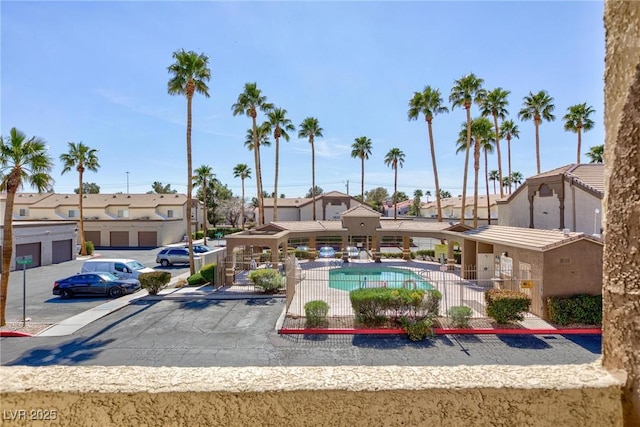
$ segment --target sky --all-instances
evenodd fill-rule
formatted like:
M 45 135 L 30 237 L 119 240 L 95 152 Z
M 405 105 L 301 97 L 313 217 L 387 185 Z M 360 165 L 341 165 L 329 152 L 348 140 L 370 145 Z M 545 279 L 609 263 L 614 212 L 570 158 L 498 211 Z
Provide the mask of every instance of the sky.
M 508 111 L 520 129 L 520 138 L 512 141 L 512 169 L 528 177 L 536 174 L 534 122 L 520 122 L 517 116 L 525 95 L 544 89 L 554 98 L 556 120 L 540 126 L 541 171 L 576 162 L 577 135 L 564 131 L 562 118 L 570 105 L 586 102 L 594 108 L 595 127 L 583 136 L 582 162 L 590 146 L 604 144 L 603 110 L 604 38 L 602 1 L 506 1 L 318 2 L 314 1 L 262 2 L 83 1 L 73 2 L 1 1 L 0 6 L 1 134 L 6 137 L 12 127 L 45 140 L 54 163 L 55 192 L 72 193 L 79 179 L 74 171 L 63 174 L 59 155 L 68 151 L 68 142 L 81 142 L 98 150 L 99 172 L 86 172 L 84 181 L 98 183 L 102 193 L 147 193 L 155 180 L 185 194 L 187 187 L 186 131 L 186 97 L 167 94 L 168 70 L 174 50 L 185 49 L 208 55 L 210 62 L 209 98 L 196 94 L 193 103 L 193 168 L 208 164 L 218 179 L 240 196 L 241 180 L 233 177 L 233 166 L 245 162 L 254 172 L 246 184 L 246 197 L 255 195 L 255 167 L 253 153 L 243 146 L 251 118 L 232 115 L 232 107 L 247 82 L 256 82 L 268 101 L 285 110 L 296 127 L 308 116 L 317 117 L 324 136 L 315 140 L 315 182 L 324 190 L 360 194 L 361 162 L 350 155 L 355 137 L 368 136 L 373 142 L 372 155 L 365 162 L 365 191 L 381 186 L 393 193 L 394 172 L 383 161 L 388 150 L 398 147 L 405 155 L 404 165 L 398 171 L 398 189 L 411 196 L 416 189 L 435 192 L 425 119 L 407 120 L 409 98 L 427 85 L 440 90 L 450 111 L 434 117 L 433 128 L 440 188 L 461 195 L 465 154 L 456 154 L 456 139 L 466 116 L 463 108 L 451 109 L 448 99 L 454 81 L 471 72 L 483 79 L 486 90 L 501 87 L 510 91 Z M 278 193 L 291 197 L 303 197 L 311 187 L 311 147 L 306 139 L 298 139 L 296 129 L 289 142 L 281 141 Z M 275 146 L 261 148 L 264 190 L 274 191 Z M 503 172 L 507 170 L 506 142 L 502 141 Z M 498 169 L 495 154 L 489 160 L 489 169 Z M 472 166 L 469 175 L 469 189 L 473 186 Z M 473 106 L 472 117 L 479 116 L 478 108 Z

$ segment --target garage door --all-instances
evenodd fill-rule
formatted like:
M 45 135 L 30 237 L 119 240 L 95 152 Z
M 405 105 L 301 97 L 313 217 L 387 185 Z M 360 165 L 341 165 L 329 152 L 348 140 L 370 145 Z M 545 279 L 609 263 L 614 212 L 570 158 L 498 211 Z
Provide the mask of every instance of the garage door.
M 101 246 L 101 241 L 100 237 L 101 237 L 100 231 L 85 231 L 85 241 L 90 241 L 93 243 L 94 247 L 97 246 Z
M 129 231 L 110 231 L 110 247 L 129 247 Z
M 68 261 L 72 259 L 72 239 L 67 240 L 53 241 L 52 244 L 52 262 L 54 264 Z
M 138 247 L 157 247 L 157 232 L 153 231 L 138 231 Z
M 29 268 L 37 267 L 41 265 L 41 242 L 37 242 L 33 243 L 16 245 L 16 258 L 30 255 L 32 258 L 32 263 L 25 265 Z M 15 264 L 15 269 L 22 269 L 24 266 Z

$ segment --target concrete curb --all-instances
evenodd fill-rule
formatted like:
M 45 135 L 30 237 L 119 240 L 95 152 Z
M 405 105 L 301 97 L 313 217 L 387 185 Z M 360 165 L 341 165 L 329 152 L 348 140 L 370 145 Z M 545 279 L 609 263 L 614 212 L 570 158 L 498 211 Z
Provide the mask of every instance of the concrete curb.
M 434 328 L 435 335 L 600 335 L 602 332 L 600 328 L 568 329 L 465 329 Z M 288 335 L 300 334 L 305 335 L 405 335 L 406 331 L 402 329 L 326 329 L 301 328 L 299 329 L 287 328 L 277 330 L 278 334 Z

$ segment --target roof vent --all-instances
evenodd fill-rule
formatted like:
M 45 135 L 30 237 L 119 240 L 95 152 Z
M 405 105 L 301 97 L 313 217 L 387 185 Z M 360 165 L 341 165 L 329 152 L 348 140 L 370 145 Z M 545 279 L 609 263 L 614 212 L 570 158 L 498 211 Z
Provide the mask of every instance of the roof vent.
M 65 195 L 65 199 L 68 199 L 70 197 L 67 195 Z
M 160 198 L 163 198 L 165 196 L 162 194 L 161 193 Z
M 569 237 L 570 233 L 570 229 L 569 228 L 565 228 L 562 230 L 565 237 Z
M 116 198 L 117 196 L 115 194 L 111 197 Z M 85 197 L 86 197 L 86 196 L 85 195 Z
M 29 197 L 33 197 L 33 194 L 30 194 Z
M 130 194 L 129 196 L 128 194 L 127 198 L 131 198 Z
M 178 198 L 180 196 L 177 194 L 176 193 L 175 198 Z

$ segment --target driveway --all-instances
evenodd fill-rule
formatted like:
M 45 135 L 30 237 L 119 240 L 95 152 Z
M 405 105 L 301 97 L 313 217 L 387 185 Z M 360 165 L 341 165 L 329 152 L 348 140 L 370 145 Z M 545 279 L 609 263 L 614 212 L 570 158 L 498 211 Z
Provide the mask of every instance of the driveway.
M 0 361 L 2 365 L 27 365 L 32 366 L 55 365 L 111 366 L 118 365 L 198 367 L 215 366 L 316 366 L 361 365 L 445 366 L 486 364 L 543 365 L 592 363 L 600 356 L 601 336 L 443 336 L 421 342 L 412 342 L 404 336 L 320 336 L 278 335 L 274 327 L 284 308 L 284 300 L 274 299 L 220 300 L 140 300 L 88 325 L 70 336 L 58 337 L 1 338 Z
M 19 270 L 11 272 L 7 297 L 7 308 L 6 317 L 8 322 L 21 320 L 23 311 L 23 284 L 26 289 L 26 317 L 31 319 L 31 323 L 55 323 L 108 301 L 107 297 L 75 298 L 68 300 L 63 300 L 51 293 L 54 281 L 80 272 L 84 260 L 73 260 L 67 262 L 33 268 L 26 270 L 26 280 L 23 279 L 23 271 Z M 173 277 L 189 270 L 186 266 L 163 268 L 155 263 L 155 257 L 159 249 L 144 250 L 126 249 L 124 250 L 103 250 L 95 251 L 103 258 L 129 258 L 136 259 L 144 265 L 155 269 L 169 271 Z

